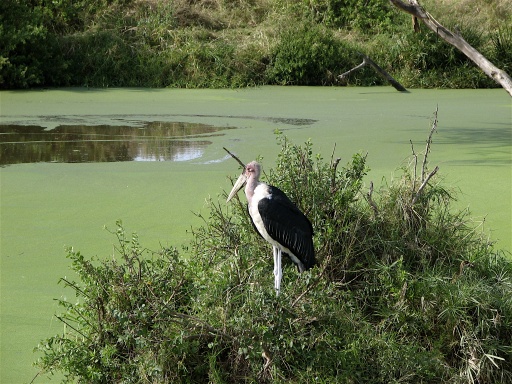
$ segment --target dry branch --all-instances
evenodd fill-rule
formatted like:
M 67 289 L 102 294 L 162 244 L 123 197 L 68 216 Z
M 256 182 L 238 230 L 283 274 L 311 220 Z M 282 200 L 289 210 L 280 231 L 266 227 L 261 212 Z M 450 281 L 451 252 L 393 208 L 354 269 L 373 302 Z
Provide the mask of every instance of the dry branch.
M 432 138 L 434 133 L 437 129 L 438 119 L 438 105 L 434 113 L 434 117 L 431 129 L 430 130 L 428 138 L 427 138 L 425 151 L 423 157 L 421 172 L 421 185 L 415 193 L 416 178 L 417 170 L 417 158 L 412 141 L 410 141 L 415 164 L 414 165 L 413 192 L 413 197 L 411 203 L 411 207 L 415 204 L 419 197 L 431 178 L 436 174 L 439 168 L 437 165 L 434 170 L 427 175 L 428 156 L 430 152 L 430 148 L 432 143 Z
M 422 165 L 422 178 L 421 176 L 422 183 L 425 179 L 426 169 L 427 163 L 427 159 L 430 152 L 430 148 L 432 143 L 432 139 L 433 133 L 437 130 L 438 118 L 438 105 L 434 113 L 434 118 L 430 132 L 426 143 L 426 147 Z
M 433 177 L 437 172 L 439 168 L 437 165 L 432 172 L 427 176 L 419 188 L 414 197 L 411 203 L 411 205 L 414 205 L 421 194 L 423 190 L 426 186 L 431 177 Z
M 336 190 L 336 173 L 337 167 L 341 159 L 342 158 L 336 158 L 335 162 L 332 164 L 332 168 L 331 187 L 331 193 L 334 193 Z
M 373 183 L 371 180 L 369 190 L 366 195 L 366 199 L 373 211 L 375 217 L 379 216 L 378 215 L 378 208 L 375 202 L 374 202 L 372 198 L 373 190 Z
M 413 169 L 414 173 L 413 178 L 413 186 L 412 190 L 414 191 L 416 186 L 417 170 L 417 167 L 418 157 L 415 152 L 414 147 L 412 140 L 410 140 L 412 154 L 414 161 L 414 165 Z
M 366 60 L 363 57 L 363 61 L 362 63 L 338 76 L 339 79 L 343 80 L 354 72 L 364 67 L 368 64 Z

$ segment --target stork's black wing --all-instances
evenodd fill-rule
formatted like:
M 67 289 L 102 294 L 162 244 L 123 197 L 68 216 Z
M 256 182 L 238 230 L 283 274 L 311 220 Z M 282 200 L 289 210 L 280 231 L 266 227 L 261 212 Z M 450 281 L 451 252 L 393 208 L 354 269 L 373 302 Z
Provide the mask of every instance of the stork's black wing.
M 269 187 L 270 197 L 261 199 L 258 204 L 258 209 L 266 230 L 272 238 L 290 250 L 303 264 L 306 270 L 312 267 L 315 263 L 315 257 L 312 237 L 313 233 L 312 225 L 305 215 L 298 209 L 280 189 L 271 186 Z

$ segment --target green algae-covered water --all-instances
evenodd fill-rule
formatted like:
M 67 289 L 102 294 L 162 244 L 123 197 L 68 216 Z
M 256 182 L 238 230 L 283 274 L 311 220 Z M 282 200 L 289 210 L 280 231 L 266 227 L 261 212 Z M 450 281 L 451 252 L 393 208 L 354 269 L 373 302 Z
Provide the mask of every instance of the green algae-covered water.
M 205 198 L 223 199 L 218 195 L 231 187 L 228 177 L 238 175 L 238 165 L 226 155 L 222 147 L 227 147 L 247 162 L 263 155 L 263 167 L 272 167 L 279 149 L 273 132 L 279 128 L 294 142 L 301 143 L 311 137 L 316 151 L 328 159 L 336 144 L 335 155 L 347 163 L 354 152 L 368 152 L 367 162 L 371 170 L 365 181 L 378 184 L 399 174 L 398 168 L 406 164 L 411 151 L 410 139 L 417 153 L 422 151 L 431 126 L 433 112 L 438 108 L 438 131 L 434 136 L 430 159 L 432 168 L 438 164 L 445 185 L 459 191 L 458 207 L 469 207 L 477 225 L 504 249 L 511 250 L 512 180 L 512 109 L 510 97 L 502 90 L 414 90 L 404 95 L 388 87 L 368 88 L 265 87 L 244 90 L 118 89 L 94 90 L 78 89 L 0 92 L 1 118 L 0 122 L 1 252 L 1 350 L 0 383 L 30 382 L 38 371 L 30 365 L 38 357 L 31 352 L 41 339 L 62 331 L 62 326 L 52 315 L 59 310 L 54 299 L 73 293 L 56 284 L 59 278 L 71 274 L 63 248 L 72 246 L 87 256 L 110 257 L 115 239 L 104 227 L 114 229 L 116 220 L 121 219 L 128 232 L 136 231 L 143 246 L 156 250 L 162 245 L 178 247 L 189 239 L 188 229 L 201 223 L 192 212 L 204 211 Z M 46 382 L 50 379 L 40 375 L 34 382 Z

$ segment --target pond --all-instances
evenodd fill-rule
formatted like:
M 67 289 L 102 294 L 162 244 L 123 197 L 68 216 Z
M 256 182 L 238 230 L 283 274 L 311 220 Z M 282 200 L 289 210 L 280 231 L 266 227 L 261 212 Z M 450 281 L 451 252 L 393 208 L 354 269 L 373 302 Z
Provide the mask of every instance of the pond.
M 137 231 L 142 245 L 156 250 L 162 245 L 180 247 L 190 239 L 190 229 L 202 222 L 193 212 L 205 212 L 205 198 L 224 203 L 222 192 L 231 189 L 229 177 L 238 175 L 238 165 L 225 154 L 225 146 L 246 162 L 261 156 L 264 169 L 273 167 L 278 152 L 274 132 L 278 128 L 292 141 L 299 144 L 311 138 L 314 151 L 327 159 L 334 153 L 345 165 L 356 152 L 368 153 L 368 165 L 371 170 L 364 182 L 378 185 L 400 175 L 400 168 L 408 164 L 412 141 L 417 154 L 422 151 L 431 126 L 432 113 L 439 107 L 439 122 L 430 156 L 431 168 L 438 164 L 440 169 L 436 178 L 458 195 L 458 208 L 469 207 L 475 219 L 476 230 L 486 233 L 502 247 L 511 250 L 512 170 L 512 111 L 510 97 L 502 90 L 413 90 L 408 94 L 401 94 L 388 87 L 367 88 L 264 87 L 242 90 L 130 89 L 69 89 L 1 92 L 0 144 L 1 220 L 1 318 L 2 330 L 0 382 L 30 382 L 38 371 L 30 365 L 35 359 L 32 350 L 41 339 L 62 331 L 62 325 L 52 317 L 59 309 L 53 299 L 71 294 L 56 282 L 71 272 L 63 247 L 72 246 L 87 257 L 111 257 L 115 237 L 103 228 L 114 229 L 116 220 L 121 218 L 128 232 Z M 44 376 L 34 382 L 48 382 Z
M 198 137 L 207 137 L 224 128 L 217 128 L 210 125 L 194 123 L 170 122 L 148 122 L 139 127 L 98 125 L 62 125 L 49 130 L 41 126 L 0 125 L 0 165 L 42 162 L 80 163 L 89 162 L 150 161 L 186 161 L 201 157 L 206 146 L 212 142 L 205 140 L 189 140 Z
M 204 153 L 206 146 L 213 143 L 205 138 L 222 134 L 218 131 L 234 127 L 216 127 L 208 124 L 170 121 L 130 122 L 136 125 L 82 125 L 79 119 L 72 125 L 60 125 L 50 129 L 43 126 L 37 126 L 17 124 L 0 124 L 0 166 L 15 164 L 44 162 L 63 163 L 110 162 L 131 161 L 186 161 L 200 158 Z M 245 116 L 244 119 L 260 119 L 278 123 L 298 126 L 312 124 L 315 120 L 286 118 L 264 118 Z M 130 121 L 124 116 L 115 118 L 119 121 Z

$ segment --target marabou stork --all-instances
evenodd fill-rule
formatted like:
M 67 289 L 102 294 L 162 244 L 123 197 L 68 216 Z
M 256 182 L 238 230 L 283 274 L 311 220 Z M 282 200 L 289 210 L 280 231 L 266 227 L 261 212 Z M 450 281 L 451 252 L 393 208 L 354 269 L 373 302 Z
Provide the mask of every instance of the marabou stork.
M 254 161 L 246 165 L 242 173 L 234 185 L 227 199 L 228 203 L 246 182 L 245 192 L 248 203 L 248 212 L 255 228 L 260 235 L 273 246 L 275 284 L 276 294 L 279 295 L 282 275 L 281 262 L 282 253 L 286 253 L 296 265 L 300 273 L 309 269 L 315 264 L 314 248 L 312 239 L 313 233 L 312 225 L 305 215 L 292 203 L 285 193 L 276 187 L 268 185 L 259 181 L 260 173 L 260 165 Z

